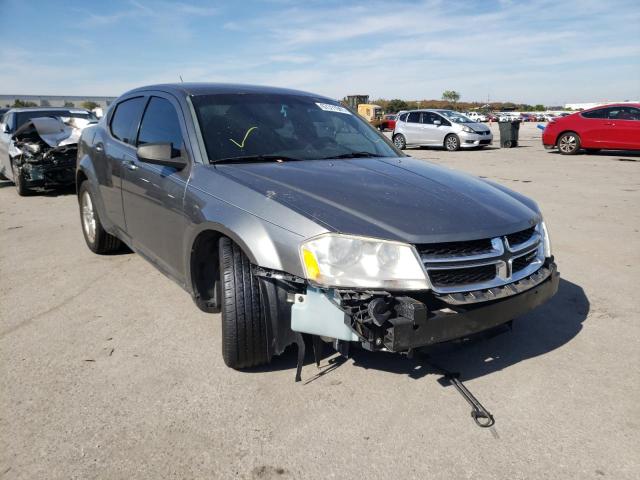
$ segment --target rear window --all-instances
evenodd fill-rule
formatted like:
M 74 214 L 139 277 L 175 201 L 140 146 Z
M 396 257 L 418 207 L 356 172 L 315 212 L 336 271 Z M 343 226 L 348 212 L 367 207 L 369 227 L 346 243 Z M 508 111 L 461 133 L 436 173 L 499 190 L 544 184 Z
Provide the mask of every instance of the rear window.
M 586 112 L 583 112 L 581 115 L 586 118 L 591 118 L 595 119 L 600 118 L 606 118 L 606 115 L 607 109 L 599 109 L 590 111 Z
M 136 97 L 123 101 L 117 105 L 111 120 L 111 133 L 117 140 L 134 145 L 137 127 L 144 104 L 144 97 Z

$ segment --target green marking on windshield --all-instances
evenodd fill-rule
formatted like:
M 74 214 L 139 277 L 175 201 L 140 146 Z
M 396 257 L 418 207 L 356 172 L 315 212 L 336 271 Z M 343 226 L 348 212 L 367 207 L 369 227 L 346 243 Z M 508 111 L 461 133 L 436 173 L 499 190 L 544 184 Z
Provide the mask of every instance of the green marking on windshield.
M 229 140 L 240 148 L 244 148 L 245 143 L 249 135 L 253 130 L 259 128 L 256 126 L 252 126 L 254 127 L 249 128 L 245 134 L 243 139 L 242 142 L 243 143 L 239 143 L 234 140 L 230 138 Z

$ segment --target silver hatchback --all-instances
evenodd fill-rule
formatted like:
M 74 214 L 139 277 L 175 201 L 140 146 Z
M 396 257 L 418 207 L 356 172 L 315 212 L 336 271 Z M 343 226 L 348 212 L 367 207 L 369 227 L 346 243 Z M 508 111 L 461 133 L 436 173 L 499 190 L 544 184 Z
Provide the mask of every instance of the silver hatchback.
M 436 110 L 415 110 L 404 113 L 398 117 L 393 134 L 393 142 L 397 148 L 403 149 L 409 146 L 434 146 L 443 147 L 450 152 L 465 148 L 483 147 L 492 144 L 493 136 L 488 126 L 475 122 L 459 112 L 438 109 Z

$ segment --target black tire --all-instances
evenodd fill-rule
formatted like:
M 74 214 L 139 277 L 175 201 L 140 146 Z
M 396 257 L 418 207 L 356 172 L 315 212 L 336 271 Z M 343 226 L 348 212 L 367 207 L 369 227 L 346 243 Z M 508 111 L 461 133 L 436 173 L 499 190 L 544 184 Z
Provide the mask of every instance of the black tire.
M 13 165 L 12 165 L 14 181 L 18 195 L 23 197 L 31 195 L 34 192 L 26 186 L 25 180 L 21 172 Z
M 444 142 L 444 148 L 448 151 L 458 151 L 460 148 L 460 141 L 458 136 L 454 134 L 450 134 L 445 137 Z
M 82 232 L 86 243 L 89 249 L 97 254 L 108 254 L 116 251 L 122 248 L 122 242 L 116 237 L 110 234 L 104 230 L 95 207 L 94 197 L 89 187 L 89 183 L 86 179 L 80 186 L 78 193 L 79 208 Z M 89 224 L 89 215 L 93 220 L 93 232 L 90 231 Z M 90 201 L 87 205 L 87 196 Z
M 601 149 L 595 148 L 589 148 L 585 151 L 589 154 L 593 154 L 597 153 L 601 151 Z
M 267 326 L 262 307 L 258 280 L 252 273 L 252 266 L 248 258 L 240 248 L 228 238 L 222 237 L 219 243 L 220 269 L 222 284 L 222 353 L 225 364 L 231 368 L 238 369 L 253 367 L 269 363 Z
M 393 138 L 393 142 L 397 149 L 404 150 L 406 147 L 406 138 L 401 134 L 396 134 Z
M 577 133 L 573 132 L 565 132 L 558 137 L 557 143 L 557 147 L 560 153 L 564 155 L 574 155 L 579 152 L 581 143 L 580 138 Z

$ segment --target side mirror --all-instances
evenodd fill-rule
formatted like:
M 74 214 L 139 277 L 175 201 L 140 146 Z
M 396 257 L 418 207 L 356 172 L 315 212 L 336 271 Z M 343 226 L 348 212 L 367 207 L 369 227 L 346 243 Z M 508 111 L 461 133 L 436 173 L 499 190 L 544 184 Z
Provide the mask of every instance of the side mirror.
M 439 120 L 435 120 L 433 123 L 434 125 L 439 126 L 443 123 Z
M 138 159 L 144 162 L 164 166 L 170 167 L 181 170 L 187 166 L 187 161 L 185 157 L 181 156 L 172 156 L 174 150 L 171 143 L 151 143 L 147 144 L 141 145 L 137 148 L 137 155 Z

